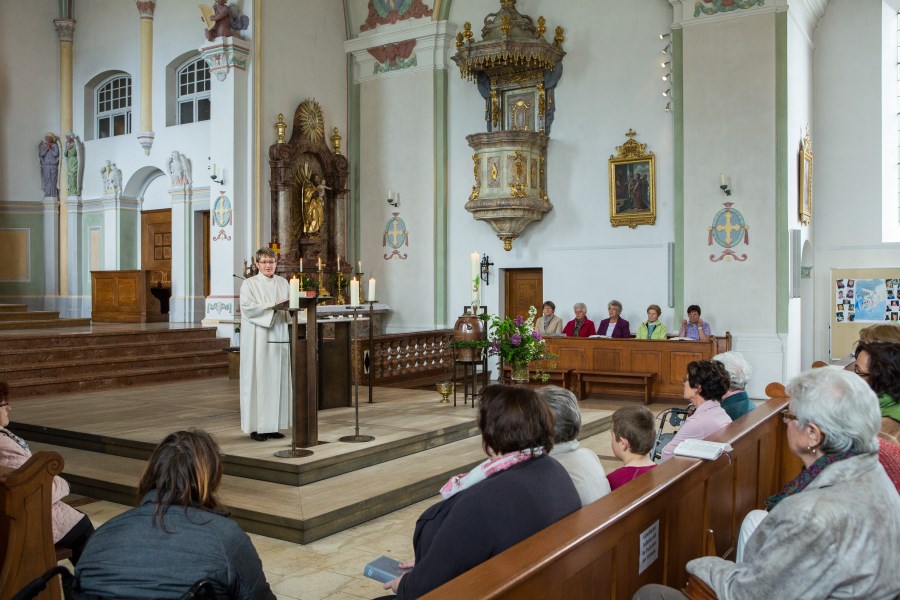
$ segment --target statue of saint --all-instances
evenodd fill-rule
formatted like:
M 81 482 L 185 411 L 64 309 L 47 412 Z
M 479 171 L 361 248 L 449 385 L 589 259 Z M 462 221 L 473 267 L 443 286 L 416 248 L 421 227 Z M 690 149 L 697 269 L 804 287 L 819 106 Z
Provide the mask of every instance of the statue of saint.
M 58 140 L 54 134 L 47 132 L 38 146 L 38 152 L 43 193 L 44 197 L 58 197 L 59 162 L 60 158 L 60 150 Z
M 192 172 L 190 159 L 185 155 L 177 151 L 173 151 L 171 157 L 167 160 L 166 165 L 171 181 L 171 186 L 174 187 L 190 185 L 192 182 Z
M 238 7 L 234 4 L 226 6 L 225 0 L 215 0 L 214 6 L 200 5 L 201 15 L 206 27 L 205 35 L 208 41 L 212 42 L 219 37 L 228 37 L 237 36 L 236 32 L 246 30 L 249 25 L 249 18 L 245 15 L 240 15 Z
M 66 139 L 64 152 L 68 189 L 70 195 L 79 196 L 81 192 L 81 182 L 83 145 L 78 137 L 72 131 L 65 134 Z
M 318 174 L 313 174 L 308 182 L 303 186 L 303 196 L 304 234 L 309 235 L 319 234 L 324 218 L 324 190 L 328 189 L 325 184 Z

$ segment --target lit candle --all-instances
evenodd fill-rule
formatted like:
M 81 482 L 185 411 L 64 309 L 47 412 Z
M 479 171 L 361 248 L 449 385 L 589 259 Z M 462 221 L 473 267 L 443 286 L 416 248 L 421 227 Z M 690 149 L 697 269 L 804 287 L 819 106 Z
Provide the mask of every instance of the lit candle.
M 340 271 L 341 269 L 341 260 L 339 254 L 337 257 L 337 270 Z
M 322 269 L 321 257 L 318 257 L 317 260 L 317 267 L 318 271 L 321 271 Z
M 289 299 L 289 307 L 294 309 L 299 308 L 299 288 L 300 284 L 299 279 L 294 275 L 289 282 L 290 286 Z
M 362 265 L 361 261 L 362 260 L 358 261 L 358 273 L 362 273 Z
M 393 190 L 389 190 L 388 193 L 388 198 L 389 200 L 393 200 L 394 198 L 394 194 Z
M 359 281 L 354 277 L 350 283 L 350 305 L 360 305 L 360 292 Z
M 299 265 L 299 272 L 302 273 L 303 271 L 303 260 L 301 257 Z
M 725 186 L 727 183 L 726 179 L 726 175 L 723 173 L 721 173 L 720 176 L 720 184 L 721 186 Z
M 374 277 L 369 278 L 369 284 L 367 297 L 370 302 L 376 300 L 375 290 L 376 292 L 376 281 Z
M 474 252 L 470 255 L 471 261 L 471 271 L 472 293 L 472 302 L 476 305 L 479 301 L 480 293 L 480 255 L 478 252 Z

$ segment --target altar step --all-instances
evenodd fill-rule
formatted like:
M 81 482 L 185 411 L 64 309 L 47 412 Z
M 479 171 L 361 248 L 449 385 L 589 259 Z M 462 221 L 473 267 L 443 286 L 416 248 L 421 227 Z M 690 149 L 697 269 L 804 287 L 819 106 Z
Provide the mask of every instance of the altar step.
M 227 339 L 216 338 L 214 329 L 190 328 L 102 332 L 56 335 L 4 335 L 0 340 L 0 380 L 7 381 L 15 398 L 47 394 L 54 394 L 123 387 L 149 383 L 205 377 L 226 376 L 228 372 Z
M 29 311 L 27 305 L 21 304 L 0 304 L 0 330 L 39 329 L 63 327 L 77 327 L 90 325 L 90 319 L 60 319 L 58 311 Z

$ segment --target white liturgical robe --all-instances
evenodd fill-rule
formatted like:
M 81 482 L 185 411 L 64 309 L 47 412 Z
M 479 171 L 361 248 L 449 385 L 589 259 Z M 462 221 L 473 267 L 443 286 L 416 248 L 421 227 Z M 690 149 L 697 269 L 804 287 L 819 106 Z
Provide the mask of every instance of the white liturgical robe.
M 276 275 L 271 278 L 259 274 L 243 281 L 240 292 L 241 323 L 240 370 L 240 390 L 241 428 L 244 433 L 272 433 L 290 426 L 293 404 L 293 391 L 290 360 L 289 314 L 285 311 L 272 309 L 273 305 L 289 298 L 289 285 L 286 279 Z

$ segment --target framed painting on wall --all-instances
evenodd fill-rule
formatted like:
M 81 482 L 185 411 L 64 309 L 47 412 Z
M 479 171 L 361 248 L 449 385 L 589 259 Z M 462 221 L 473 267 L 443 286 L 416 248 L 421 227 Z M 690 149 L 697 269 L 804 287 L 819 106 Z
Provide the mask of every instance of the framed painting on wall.
M 798 178 L 799 182 L 798 205 L 798 216 L 801 223 L 805 225 L 809 225 L 811 221 L 812 213 L 813 190 L 812 186 L 813 180 L 813 154 L 811 141 L 807 125 L 806 133 L 802 141 L 799 156 L 799 169 Z
M 631 129 L 625 135 L 629 138 L 623 145 L 616 148 L 618 154 L 609 156 L 609 178 L 610 220 L 613 227 L 626 225 L 633 228 L 640 224 L 655 224 L 656 215 L 655 160 L 654 153 L 646 151 L 646 145 L 635 141 L 636 132 Z

